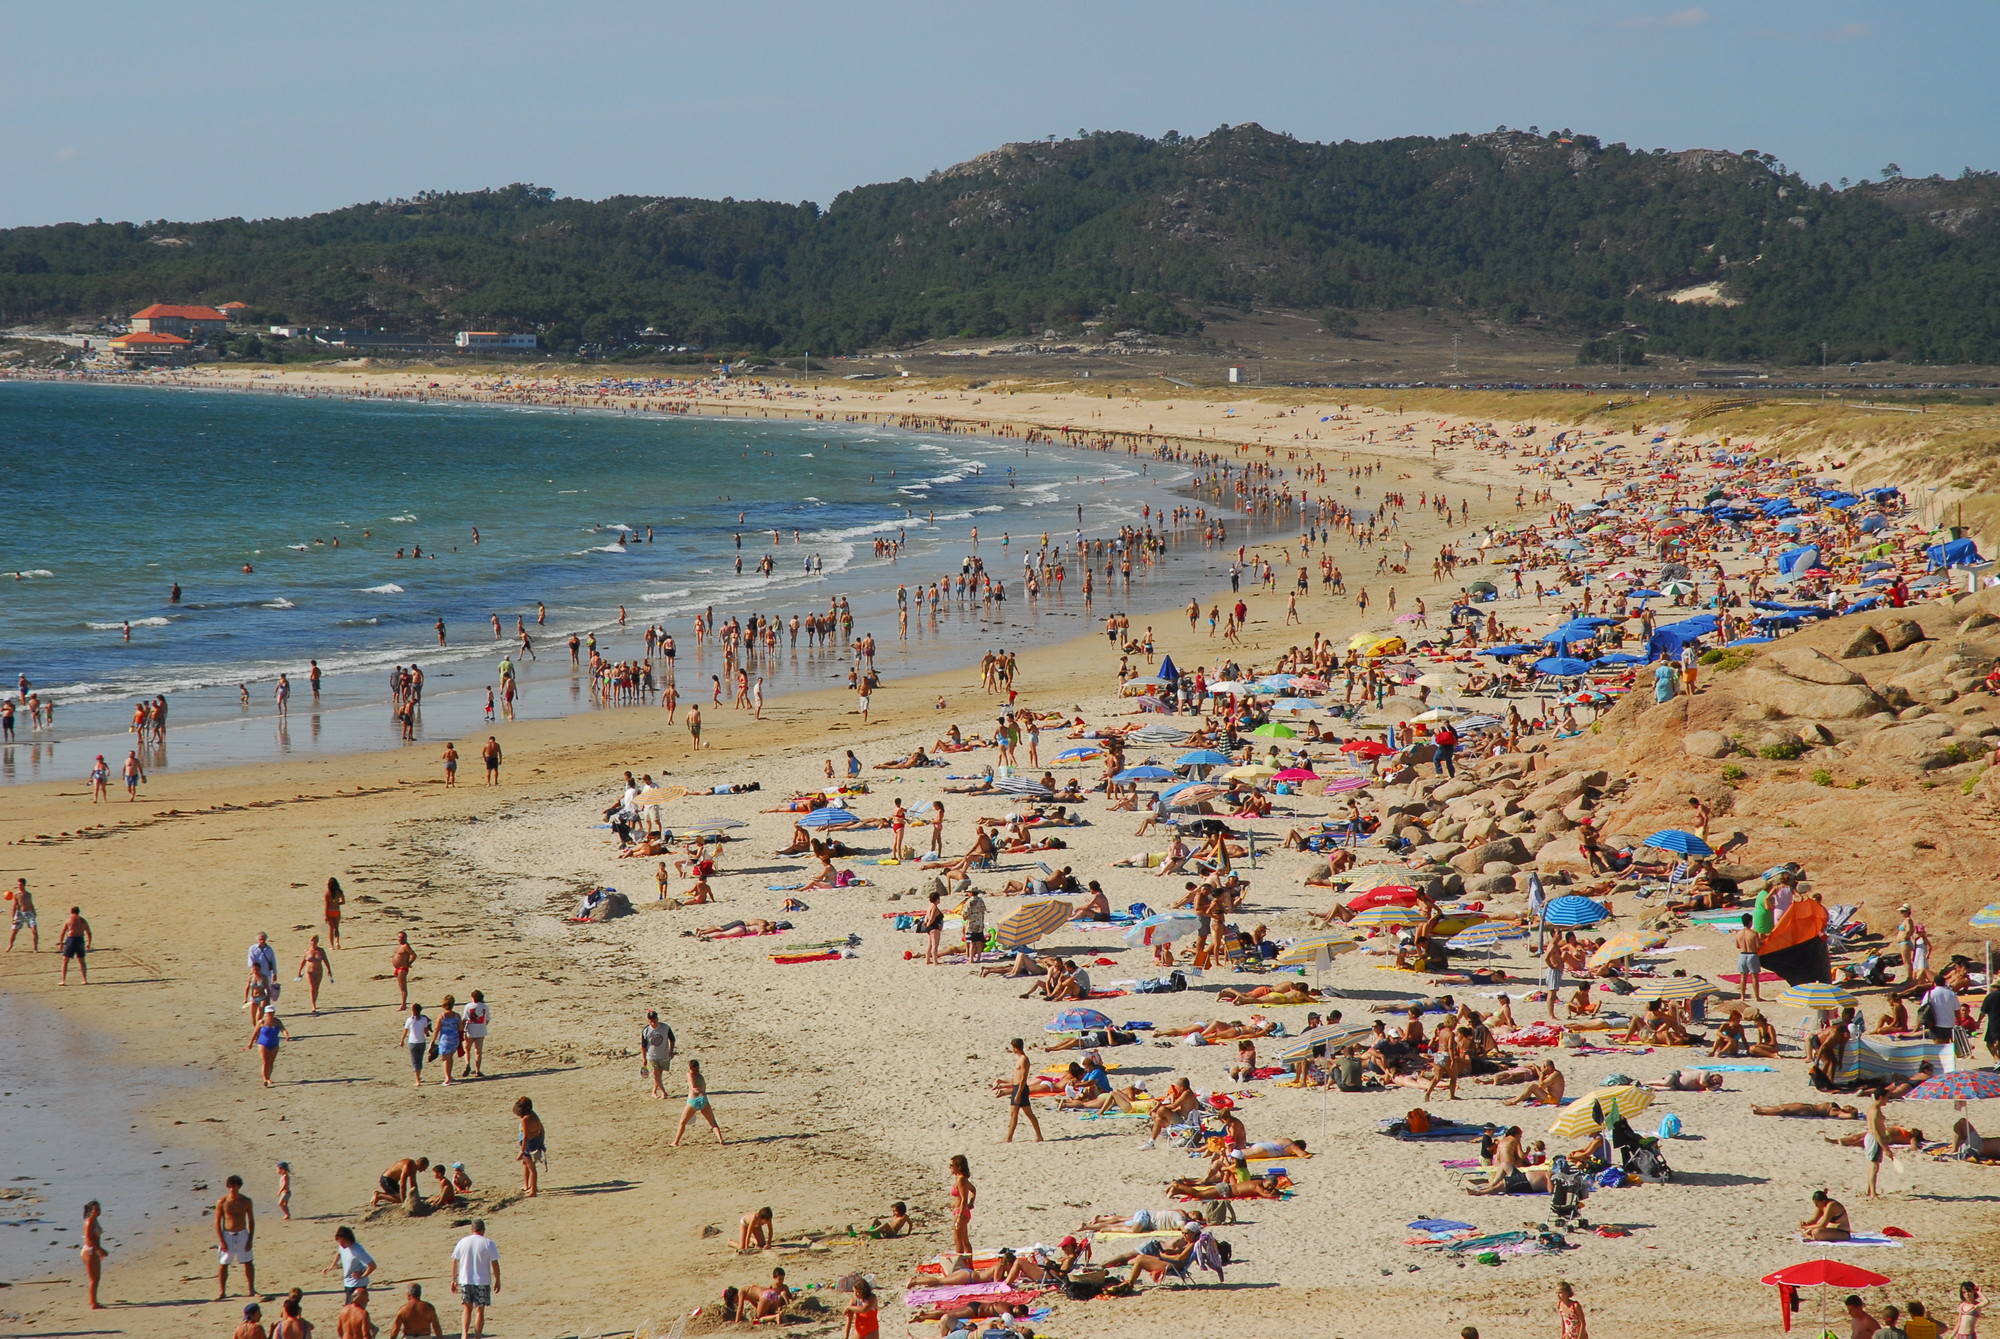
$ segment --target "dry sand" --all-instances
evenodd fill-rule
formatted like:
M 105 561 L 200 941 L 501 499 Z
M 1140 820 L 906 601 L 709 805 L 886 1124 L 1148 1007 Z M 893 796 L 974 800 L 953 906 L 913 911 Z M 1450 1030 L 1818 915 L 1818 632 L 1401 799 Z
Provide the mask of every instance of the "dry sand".
M 19 1281 L 0 1303 L 28 1332 L 221 1333 L 237 1308 L 215 1304 L 209 1205 L 228 1171 L 243 1173 L 260 1208 L 259 1281 L 266 1290 L 309 1287 L 308 1319 L 332 1323 L 332 1229 L 355 1223 L 390 1285 L 373 1308 L 384 1325 L 405 1282 L 421 1281 L 447 1318 L 452 1217 L 364 1211 L 377 1172 L 404 1155 L 466 1162 L 505 1264 L 491 1328 L 503 1337 L 655 1331 L 781 1262 L 799 1285 L 866 1269 L 883 1287 L 889 1329 L 901 1324 L 898 1283 L 945 1244 L 945 1159 L 965 1152 L 982 1193 L 973 1236 L 982 1247 L 1056 1240 L 1089 1214 L 1167 1207 L 1163 1183 L 1198 1166 L 1173 1150 L 1141 1150 L 1137 1124 L 1041 1112 L 1049 1143 L 999 1143 L 1006 1110 L 990 1093 L 1010 1035 L 1039 1040 L 1052 1006 L 1018 1000 L 1011 984 L 903 959 L 921 940 L 888 928 L 914 870 L 860 865 L 869 887 L 809 894 L 793 935 L 707 945 L 681 936 L 686 927 L 776 911 L 805 866 L 773 855 L 791 820 L 761 812 L 795 789 L 818 789 L 822 760 L 852 746 L 869 764 L 931 742 L 951 720 L 984 731 L 994 714 L 972 668 L 885 686 L 865 728 L 843 694 L 778 698 L 759 725 L 717 708 L 700 756 L 653 709 L 504 726 L 505 785 L 444 790 L 430 749 L 162 776 L 136 805 L 93 809 L 83 783 L 10 788 L 3 835 L 53 839 L 9 848 L 1 875 L 30 879 L 48 932 L 75 901 L 97 929 L 93 986 L 57 988 L 53 953 L 0 959 L 1 1000 L 31 996 L 120 1047 L 119 1063 L 181 1066 L 203 1080 L 145 1105 L 141 1132 L 195 1152 L 186 1194 L 135 1250 L 115 1182 L 89 1191 L 106 1202 L 109 1313 L 88 1319 L 76 1275 Z M 1419 1093 L 1322 1097 L 1258 1082 L 1243 1111 L 1253 1138 L 1304 1136 L 1320 1155 L 1295 1165 L 1296 1198 L 1243 1207 L 1229 1289 L 1148 1289 L 1138 1300 L 1062 1304 L 1045 1329 L 1058 1335 L 1443 1334 L 1475 1322 L 1488 1337 L 1553 1333 L 1552 1282 L 1573 1279 L 1599 1333 L 1752 1334 L 1776 1321 L 1764 1271 L 1822 1253 L 1790 1239 L 1811 1188 L 1830 1185 L 1868 1230 L 1891 1222 L 1916 1234 L 1905 1249 L 1840 1251 L 1839 1256 L 1916 1283 L 1939 1305 L 1992 1231 L 1993 1172 L 1927 1164 L 1881 1209 L 1860 1202 L 1861 1157 L 1818 1138 L 1850 1127 L 1751 1118 L 1747 1102 L 1804 1096 L 1796 1058 L 1778 1074 L 1732 1075 L 1724 1095 L 1662 1098 L 1699 1139 L 1673 1144 L 1677 1183 L 1599 1194 L 1592 1217 L 1634 1226 L 1635 1235 L 1485 1270 L 1404 1247 L 1406 1221 L 1436 1213 L 1503 1230 L 1542 1212 L 1542 1199 L 1467 1199 L 1440 1159 L 1468 1155 L 1469 1145 L 1396 1143 L 1373 1134 L 1374 1123 L 1418 1104 Z M 745 818 L 716 884 L 721 906 L 672 910 L 652 906 L 651 862 L 621 861 L 596 819 L 626 767 L 689 786 L 759 779 L 761 794 L 679 800 L 668 819 Z M 241 1001 L 244 947 L 269 930 L 288 982 L 331 873 L 350 895 L 346 940 L 317 1018 L 292 984 L 276 1089 L 258 1088 Z M 482 988 L 495 1011 L 485 1082 L 411 1089 L 386 963 L 397 929 L 419 947 L 412 993 L 427 1003 Z M 1051 394 L 1008 399 L 1008 420 L 1124 429 L 1264 433 L 1291 447 L 1277 406 L 1109 405 Z M 667 1147 L 681 1103 L 653 1101 L 638 1070 L 636 1038 L 646 1008 L 657 1007 L 704 1066 L 730 1148 L 716 1148 L 697 1124 L 680 1150 Z M 1022 704 L 1102 717 L 1115 663 L 1097 637 L 1022 654 Z M 916 1237 L 738 1258 L 727 1246 L 744 1211 L 773 1205 L 781 1238 L 868 1221 L 900 1197 L 918 1211 Z M 1104 881 L 1114 905 L 1161 899 L 1168 882 L 1109 863 L 1149 844 L 1095 801 L 1059 861 Z M 1327 896 L 1300 884 L 1303 856 L 1263 858 L 1246 921 L 1297 934 Z M 1442 467 L 1448 492 L 1520 478 L 1477 456 L 1380 447 L 1398 463 L 1364 487 L 1422 489 Z M 520 1201 L 509 1104 L 524 1093 L 545 1113 L 553 1156 L 539 1200 Z M 1337 959 L 1331 978 L 1350 1017 L 1423 986 L 1359 952 Z M 1231 1050 L 1114 1050 L 1119 1078 L 1186 1076 L 1219 1090 Z M 1213 1002 L 1226 971 L 1188 994 L 1108 1000 L 1107 1013 L 1170 1025 L 1250 1013 Z M 1108 932 L 1064 929 L 1050 946 L 1118 959 L 1097 980 L 1145 975 L 1145 957 Z M 563 924 L 581 889 L 607 883 L 631 894 L 643 914 L 603 925 Z M 876 773 L 864 816 L 940 793 L 941 771 Z M 1310 635 L 1282 627 L 1282 598 L 1254 598 L 1245 664 Z M 1220 649 L 1165 610 L 1150 620 L 1177 662 L 1214 665 Z M 1685 1053 L 1567 1061 L 1573 1087 L 1616 1069 L 1656 1079 Z M 774 946 L 859 934 L 856 956 L 838 962 L 773 966 Z M 1307 625 L 1340 641 L 1359 627 L 1351 601 L 1312 597 Z M 1003 797 L 946 797 L 959 850 L 972 814 L 1005 812 Z M 296 1168 L 295 1222 L 276 1220 L 273 1165 Z M 1453 1115 L 1502 1120 L 1490 1089 L 1470 1088 Z M 1691 968 L 1722 970 L 1719 944 L 1684 934 Z M 1320 452 L 1354 448 L 1309 410 Z M 1420 563 L 1443 532 L 1407 521 Z M 74 1231 L 75 1203 L 48 1203 L 46 1219 Z M 983 887 L 1032 868 L 1014 856 Z M 1528 1137 L 1543 1137 L 1548 1114 L 1527 1113 Z M 1360 430 L 1405 420 L 1370 412 Z M 848 838 L 886 849 L 886 832 Z

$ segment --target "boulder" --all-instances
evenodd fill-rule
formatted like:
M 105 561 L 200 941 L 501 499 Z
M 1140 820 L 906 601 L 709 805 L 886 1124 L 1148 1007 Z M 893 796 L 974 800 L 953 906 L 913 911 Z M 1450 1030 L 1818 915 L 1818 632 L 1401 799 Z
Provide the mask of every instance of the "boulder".
M 1464 849 L 1447 862 L 1461 873 L 1480 872 L 1489 862 L 1502 861 L 1514 865 L 1527 863 L 1531 856 L 1519 837 L 1512 835 Z
M 1446 801 L 1470 794 L 1479 788 L 1476 782 L 1467 778 L 1461 777 L 1449 780 L 1433 789 L 1430 793 L 1432 799 Z
M 1912 722 L 1934 714 L 1932 708 L 1921 704 L 1914 704 L 1897 712 L 1897 718 L 1899 722 Z
M 1561 808 L 1590 790 L 1601 790 L 1608 782 L 1608 773 L 1600 771 L 1572 772 L 1549 781 L 1523 797 L 1522 806 L 1537 813 L 1553 808 Z
M 1480 876 L 1513 875 L 1519 867 L 1512 861 L 1487 861 L 1480 869 Z
M 1955 764 L 1977 754 L 1977 746 L 1967 741 L 1952 740 L 1950 723 L 1937 720 L 1918 720 L 1873 732 L 1855 743 L 1853 750 L 1853 758 L 1930 770 Z
M 1881 626 L 1881 632 L 1890 653 L 1900 651 L 1928 639 L 1920 624 L 1910 618 L 1897 618 L 1885 621 Z
M 1462 830 L 1455 839 L 1463 842 L 1469 846 L 1477 846 L 1492 840 L 1500 834 L 1498 822 L 1490 817 L 1480 817 L 1466 822 Z
M 1466 849 L 1461 845 L 1449 842 L 1434 842 L 1429 844 L 1415 847 L 1412 854 L 1429 861 L 1441 864 L 1449 864 Z
M 1863 626 L 1849 637 L 1837 654 L 1841 659 L 1870 657 L 1889 653 L 1888 644 L 1880 630 L 1871 624 Z
M 1683 750 L 1691 756 L 1712 759 L 1718 759 L 1731 753 L 1734 747 L 1728 737 L 1719 731 L 1707 730 L 1689 731 L 1684 737 L 1682 743 Z
M 1588 795 L 1580 795 L 1560 809 L 1561 815 L 1573 823 L 1579 823 L 1593 812 L 1596 806 Z
M 1557 834 L 1573 830 L 1578 825 L 1559 811 L 1553 811 L 1540 815 L 1534 822 L 1532 833 L 1540 835 L 1548 835 Z
M 2000 618 L 1989 612 L 1980 611 L 1974 613 L 1959 624 L 1957 631 L 1960 636 L 1967 635 L 1985 628 L 2000 625 Z
M 1551 841 L 1536 854 L 1535 869 L 1546 878 L 1559 873 L 1568 872 L 1587 877 L 1590 873 L 1590 866 L 1579 845 L 1574 839 L 1565 836 Z
M 1517 891 L 1517 880 L 1513 873 L 1502 874 L 1482 875 L 1465 878 L 1463 886 L 1467 894 L 1483 896 L 1491 896 L 1507 894 Z
M 1514 813 L 1496 823 L 1498 832 L 1517 835 L 1532 831 L 1537 821 L 1525 813 Z
M 1732 688 L 1746 702 L 1765 707 L 1782 716 L 1827 720 L 1852 719 L 1870 715 L 1885 709 L 1883 699 L 1864 683 L 1830 684 L 1813 683 L 1759 668 L 1746 668 L 1734 677 Z
M 632 904 L 627 896 L 614 890 L 609 890 L 589 912 L 588 917 L 590 921 L 600 923 L 634 914 Z
M 1809 648 L 1781 650 L 1766 657 L 1766 667 L 1774 667 L 1787 676 L 1807 682 L 1825 685 L 1853 684 L 1863 682 L 1863 677 L 1820 652 Z

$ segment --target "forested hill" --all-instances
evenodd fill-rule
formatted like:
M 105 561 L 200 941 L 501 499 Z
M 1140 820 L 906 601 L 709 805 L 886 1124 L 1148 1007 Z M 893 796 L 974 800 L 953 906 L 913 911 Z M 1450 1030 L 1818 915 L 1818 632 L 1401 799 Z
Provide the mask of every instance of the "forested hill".
M 121 315 L 147 303 L 242 300 L 275 319 L 431 331 L 470 327 L 543 330 L 551 341 L 613 341 L 645 327 L 709 347 L 840 352 L 938 337 L 1034 334 L 1098 321 L 1165 334 L 1195 329 L 1205 310 L 1253 304 L 1326 312 L 1446 306 L 1589 338 L 1624 326 L 1648 334 L 1653 348 L 1706 358 L 1818 363 L 1823 339 L 1832 358 L 2000 364 L 2000 178 L 1888 179 L 1842 190 L 1808 184 L 1763 153 L 1637 151 L 1580 135 L 1515 132 L 1342 144 L 1305 143 L 1246 124 L 1195 139 L 1102 132 L 1063 142 L 1015 144 L 924 178 L 863 187 L 818 205 L 632 197 L 582 202 L 527 186 L 362 205 L 288 221 L 64 225 L 0 231 L 0 314 L 8 321 Z M 1709 284 L 1722 302 L 1667 301 Z

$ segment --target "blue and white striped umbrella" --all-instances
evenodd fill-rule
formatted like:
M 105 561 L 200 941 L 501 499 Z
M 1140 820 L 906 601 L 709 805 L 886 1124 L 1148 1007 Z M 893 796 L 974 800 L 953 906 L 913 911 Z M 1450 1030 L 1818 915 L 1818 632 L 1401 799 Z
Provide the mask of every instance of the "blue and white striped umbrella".
M 851 826 L 859 822 L 858 817 L 850 811 L 838 808 L 828 807 L 812 811 L 795 821 L 804 828 L 831 828 Z
M 1712 847 L 1698 835 L 1681 830 L 1667 829 L 1655 833 L 1645 839 L 1642 845 L 1686 856 L 1706 856 L 1714 854 Z
M 1454 950 L 1464 950 L 1494 947 L 1502 942 L 1526 938 L 1529 931 L 1524 927 L 1502 922 L 1487 922 L 1466 928 L 1446 940 L 1447 947 Z
M 1608 917 L 1610 912 L 1602 903 L 1580 895 L 1566 895 L 1552 900 L 1546 904 L 1543 914 L 1544 923 L 1551 926 L 1570 928 L 1594 925 Z

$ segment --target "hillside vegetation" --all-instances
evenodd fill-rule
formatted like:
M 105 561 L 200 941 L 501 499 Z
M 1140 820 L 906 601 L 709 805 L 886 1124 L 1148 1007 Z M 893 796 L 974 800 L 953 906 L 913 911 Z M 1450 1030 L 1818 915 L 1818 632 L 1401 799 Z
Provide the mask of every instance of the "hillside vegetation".
M 0 306 L 9 321 L 99 318 L 155 301 L 243 300 L 268 317 L 432 331 L 468 325 L 544 331 L 550 344 L 619 341 L 644 328 L 700 346 L 837 353 L 935 338 L 1037 334 L 1095 323 L 1168 335 L 1196 331 L 1205 310 L 1258 304 L 1322 314 L 1333 328 L 1354 310 L 1458 309 L 1595 341 L 1621 330 L 1645 336 L 1647 347 L 1702 358 L 1818 364 L 1824 340 L 1830 359 L 1999 364 L 2000 178 L 1972 172 L 1957 180 L 1892 178 L 1843 190 L 1809 184 L 1758 152 L 1640 151 L 1579 135 L 1515 132 L 1333 144 L 1304 143 L 1248 124 L 1192 139 L 1105 132 L 1063 142 L 1014 144 L 936 174 L 849 190 L 829 205 L 625 197 L 583 202 L 528 185 L 360 205 L 296 220 L 70 224 L 0 231 Z

